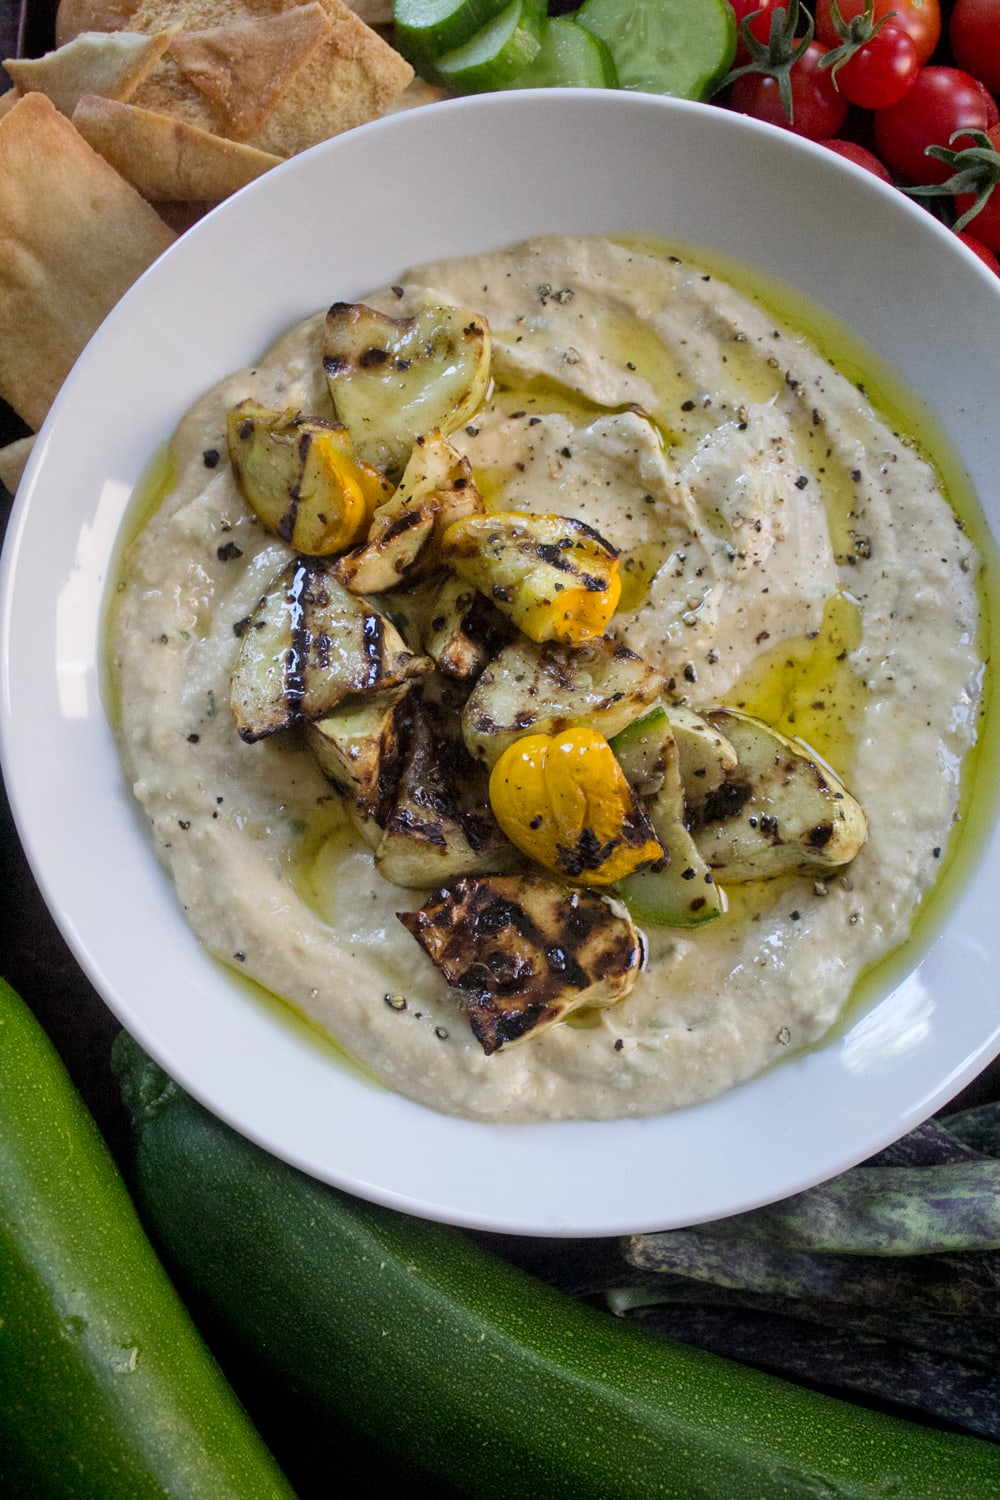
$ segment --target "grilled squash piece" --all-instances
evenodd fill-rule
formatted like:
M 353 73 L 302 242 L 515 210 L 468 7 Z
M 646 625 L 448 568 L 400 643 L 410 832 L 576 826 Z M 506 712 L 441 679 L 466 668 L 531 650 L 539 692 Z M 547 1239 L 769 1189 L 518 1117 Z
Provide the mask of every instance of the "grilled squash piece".
M 480 676 L 467 701 L 463 716 L 463 735 L 471 756 L 491 766 L 514 740 L 527 733 L 555 734 L 572 727 L 591 727 L 610 739 L 650 707 L 661 695 L 666 685 L 663 675 L 625 646 L 603 637 L 575 647 L 552 643 L 536 644 L 522 637 L 505 647 Z
M 633 988 L 644 954 L 636 928 L 620 904 L 597 894 L 529 876 L 466 877 L 436 892 L 418 911 L 396 914 L 460 996 L 460 1003 L 484 1052 L 489 1056 L 505 1045 L 536 1036 L 581 1007 L 608 1007 L 623 999 Z
M 335 303 L 328 311 L 324 329 L 323 363 L 336 414 L 346 424 L 360 457 L 393 476 L 402 471 L 416 437 L 437 428 L 448 434 L 463 426 L 481 405 L 490 384 L 491 342 L 489 326 L 481 316 L 455 306 L 432 306 L 409 318 L 394 319 L 363 304 Z
M 512 842 L 537 864 L 571 882 L 589 886 L 608 885 L 663 858 L 663 850 L 652 829 L 643 802 L 634 793 L 605 737 L 591 728 L 575 727 L 553 736 L 534 734 L 520 737 L 499 757 L 490 774 L 489 793 L 494 815 Z
M 484 769 L 470 762 L 459 737 L 435 732 L 427 710 L 421 704 L 415 714 L 408 754 L 394 801 L 385 819 L 384 830 L 375 850 L 375 868 L 388 882 L 408 888 L 432 888 L 464 874 L 505 872 L 522 864 L 519 853 L 503 833 L 491 811 Z
M 422 647 L 445 677 L 460 682 L 473 682 L 492 659 L 516 634 L 516 627 L 479 592 L 454 574 L 446 574 L 427 601 L 422 636 Z
M 483 511 L 483 501 L 474 483 L 469 460 L 455 449 L 437 429 L 417 436 L 396 492 L 374 512 L 365 542 L 338 560 L 336 571 L 339 581 L 356 593 L 383 593 L 422 575 L 439 562 L 440 539 L 445 529 L 454 521 Z
M 307 741 L 325 775 L 348 800 L 359 822 L 383 822 L 397 786 L 402 760 L 408 682 L 386 692 L 351 697 L 342 701 L 328 714 L 308 724 L 306 730 Z
M 231 679 L 230 701 L 241 738 L 251 743 L 299 721 L 321 718 L 352 694 L 384 692 L 423 675 L 433 667 L 429 659 L 412 653 L 387 617 L 342 587 L 322 560 L 294 558 L 279 574 L 251 617 L 242 623 L 242 641 Z
M 626 778 L 636 794 L 648 798 L 663 786 L 667 757 L 671 752 L 673 736 L 665 705 L 658 703 L 614 736 L 610 742 L 611 748 Z
M 867 838 L 867 820 L 863 808 L 808 746 L 792 740 L 750 716 L 733 709 L 720 709 L 707 716 L 737 752 L 738 764 L 713 791 L 688 806 L 693 839 L 718 880 L 724 884 L 777 876 L 796 869 L 833 870 L 854 859 Z
M 664 851 L 664 859 L 647 869 L 635 871 L 616 884 L 616 891 L 637 921 L 686 928 L 696 927 L 721 915 L 727 908 L 726 898 L 686 826 L 686 790 L 682 777 L 679 741 L 671 735 L 661 742 L 662 784 L 646 805 L 652 828 Z
M 358 460 L 344 425 L 307 417 L 293 409 L 277 411 L 248 398 L 227 414 L 228 451 L 236 480 L 246 500 L 266 528 L 300 552 L 311 555 L 330 555 L 355 544 L 365 533 L 376 508 L 391 496 L 392 486 L 377 469 Z
M 687 799 L 694 799 L 716 789 L 737 766 L 738 758 L 734 747 L 711 718 L 697 713 L 683 705 L 667 703 L 665 709 L 671 732 L 677 748 L 679 776 Z
M 663 786 L 669 759 L 675 756 L 684 798 L 698 798 L 715 789 L 737 765 L 737 753 L 714 724 L 707 718 L 680 704 L 661 702 L 614 737 L 612 748 L 634 790 L 641 796 L 651 796 Z
M 586 523 L 558 515 L 496 512 L 455 521 L 444 535 L 441 550 L 443 562 L 496 603 L 529 638 L 537 642 L 554 640 L 573 645 L 605 633 L 622 592 L 617 550 Z

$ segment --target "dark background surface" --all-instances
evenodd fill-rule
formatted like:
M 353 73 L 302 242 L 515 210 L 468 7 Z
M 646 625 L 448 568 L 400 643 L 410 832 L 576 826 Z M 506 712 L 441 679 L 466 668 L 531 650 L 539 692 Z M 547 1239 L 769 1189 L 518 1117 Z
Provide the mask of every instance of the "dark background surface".
M 0 791 L 0 972 L 27 1001 L 55 1043 L 70 1074 L 127 1175 L 127 1124 L 109 1069 L 110 1045 L 120 1026 L 75 961 L 45 905 L 19 843 L 5 794 Z M 315 1419 L 305 1422 L 298 1401 L 277 1389 L 263 1372 L 250 1366 L 218 1330 L 202 1320 L 201 1325 L 225 1371 L 303 1500 L 362 1491 L 405 1500 L 458 1500 L 405 1468 L 383 1458 L 350 1434 Z M 51 47 L 55 0 L 0 0 L 0 57 L 40 54 Z M 489 1244 L 530 1269 L 543 1264 L 551 1246 L 484 1236 Z M 992 1066 L 951 1107 L 998 1096 L 998 1066 Z M 26 431 L 21 421 L 0 401 L 0 446 Z M 11 502 L 0 485 L 0 532 L 6 527 Z

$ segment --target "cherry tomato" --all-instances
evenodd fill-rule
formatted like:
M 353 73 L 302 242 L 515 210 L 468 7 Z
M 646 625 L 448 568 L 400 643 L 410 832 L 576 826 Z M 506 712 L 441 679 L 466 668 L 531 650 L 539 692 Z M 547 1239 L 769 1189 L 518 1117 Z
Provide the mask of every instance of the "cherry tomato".
M 738 66 L 750 61 L 750 55 L 742 40 L 741 29 L 743 20 L 750 16 L 749 29 L 752 35 L 763 44 L 767 44 L 770 36 L 771 14 L 775 9 L 784 4 L 786 0 L 730 0 L 730 5 L 735 15 L 739 39 L 734 64 Z
M 977 77 L 976 81 L 982 94 L 987 114 L 987 131 L 992 130 L 994 126 L 1000 122 L 1000 110 L 994 97 L 982 82 Z
M 820 69 L 819 62 L 827 50 L 823 44 L 812 42 L 793 66 L 790 73 L 792 116 L 790 121 L 780 98 L 778 80 L 771 75 L 755 73 L 745 74 L 731 85 L 729 104 L 737 111 L 785 128 L 812 139 L 823 139 L 836 136 L 847 117 L 848 102 L 838 91 L 827 69 Z
M 940 0 L 874 0 L 873 21 L 892 15 L 892 26 L 908 32 L 916 46 L 919 62 L 924 65 L 931 57 L 940 40 L 942 28 Z M 831 13 L 831 0 L 817 0 L 815 11 L 815 37 L 829 48 L 836 46 L 841 40 Z M 865 0 L 837 0 L 838 9 L 842 18 L 848 22 L 865 11 Z
M 852 141 L 840 139 L 826 139 L 818 143 L 844 158 L 866 169 L 885 182 L 892 185 L 893 179 L 885 165 L 868 149 Z
M 957 233 L 958 238 L 996 274 L 1000 277 L 1000 261 L 995 253 L 981 241 L 964 231 Z
M 955 0 L 948 26 L 948 34 L 955 64 L 971 73 L 992 91 L 1000 91 L 1000 0 Z
M 837 87 L 849 102 L 865 109 L 881 109 L 896 103 L 907 93 L 920 68 L 916 46 L 909 34 L 887 22 L 855 53 L 833 70 Z
M 951 167 L 924 153 L 929 145 L 948 146 L 953 133 L 967 127 L 980 130 L 987 129 L 987 107 L 982 91 L 975 78 L 962 70 L 941 66 L 929 66 L 921 69 L 907 93 L 896 104 L 873 112 L 876 152 L 891 170 L 916 183 L 941 183 L 951 175 Z M 962 144 L 960 139 L 952 144 L 957 150 Z
M 995 252 L 1000 251 L 1000 182 L 992 190 L 983 207 L 965 226 L 965 232 Z M 975 193 L 957 194 L 955 200 L 956 217 L 960 217 L 972 207 L 975 201 Z M 995 149 L 1000 154 L 1000 126 L 995 126 L 986 133 Z

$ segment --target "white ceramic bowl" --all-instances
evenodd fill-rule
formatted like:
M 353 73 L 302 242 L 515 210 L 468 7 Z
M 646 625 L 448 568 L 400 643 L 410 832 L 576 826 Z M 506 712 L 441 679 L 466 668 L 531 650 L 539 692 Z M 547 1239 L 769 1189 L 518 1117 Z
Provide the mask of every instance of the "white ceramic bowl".
M 2 758 L 15 818 L 42 891 L 77 958 L 118 1018 L 190 1092 L 249 1137 L 320 1178 L 401 1210 L 462 1224 L 523 1233 L 597 1235 L 681 1225 L 742 1210 L 806 1187 L 860 1160 L 930 1115 L 1000 1051 L 999 839 L 994 829 L 919 965 L 841 1036 L 710 1104 L 649 1120 L 522 1126 L 475 1124 L 435 1114 L 361 1080 L 249 997 L 200 949 L 183 922 L 131 802 L 98 697 L 100 603 L 119 523 L 142 468 L 198 393 L 253 358 L 290 322 L 335 300 L 356 298 L 420 260 L 499 247 L 534 232 L 646 232 L 725 254 L 798 290 L 862 333 L 934 412 L 966 466 L 995 530 L 1000 529 L 1000 431 L 994 414 L 1000 349 L 1000 284 L 921 207 L 820 147 L 712 107 L 626 93 L 565 91 L 472 98 L 386 119 L 325 144 L 273 171 L 201 222 L 155 264 L 107 319 L 69 377 L 39 438 L 16 503 L 3 558 Z

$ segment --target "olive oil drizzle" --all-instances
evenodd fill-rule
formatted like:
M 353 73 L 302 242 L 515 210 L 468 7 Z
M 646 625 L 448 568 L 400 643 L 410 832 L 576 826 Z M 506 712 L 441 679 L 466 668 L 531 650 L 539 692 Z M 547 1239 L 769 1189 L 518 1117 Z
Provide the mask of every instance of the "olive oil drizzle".
M 98 661 L 99 694 L 106 718 L 112 729 L 118 730 L 121 719 L 121 693 L 119 676 L 111 645 L 119 597 L 125 588 L 130 545 L 156 513 L 176 483 L 176 462 L 172 444 L 163 445 L 155 452 L 143 471 L 129 501 L 110 562 L 101 618 L 101 648 Z
M 850 594 L 840 589 L 828 598 L 820 627 L 815 633 L 781 642 L 761 654 L 727 697 L 727 704 L 755 716 L 787 736 L 803 741 L 842 774 L 847 774 L 853 761 L 855 740 L 871 692 L 851 663 L 851 654 L 862 642 L 860 607 Z

